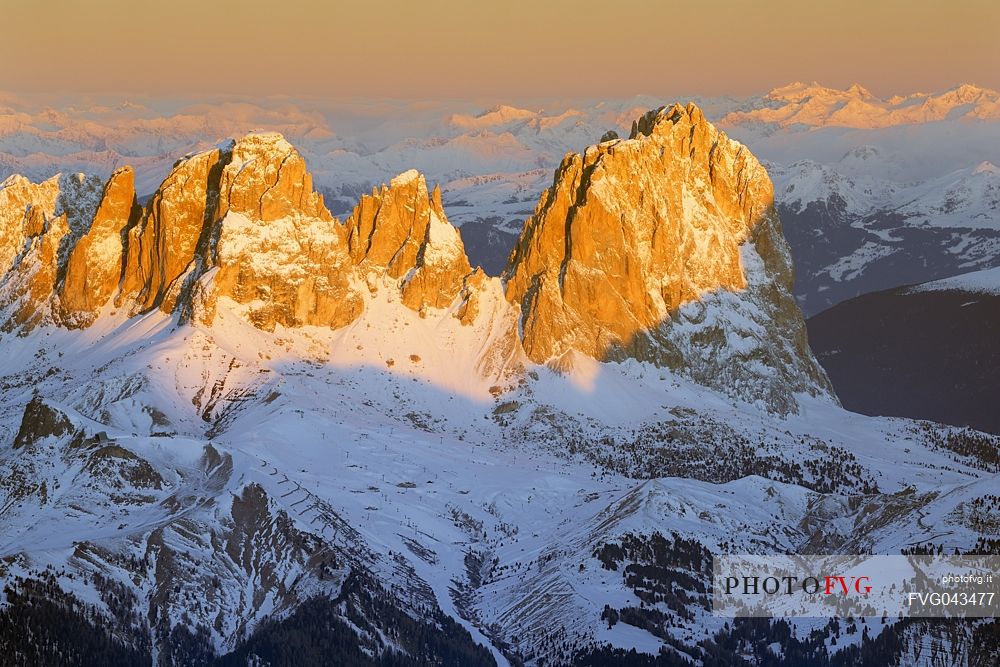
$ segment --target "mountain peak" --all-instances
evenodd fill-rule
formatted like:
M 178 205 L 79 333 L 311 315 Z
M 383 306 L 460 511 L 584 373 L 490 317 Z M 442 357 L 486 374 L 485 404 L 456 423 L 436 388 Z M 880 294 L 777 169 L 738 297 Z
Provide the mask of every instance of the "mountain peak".
M 629 139 L 637 139 L 640 135 L 648 137 L 659 131 L 667 131 L 679 122 L 685 122 L 689 125 L 703 125 L 707 123 L 701 110 L 691 102 L 686 106 L 676 103 L 669 107 L 666 106 L 651 110 L 633 122 Z
M 7 331 L 52 322 L 59 318 L 53 307 L 53 296 L 64 273 L 71 249 L 81 236 L 86 234 L 101 200 L 101 178 L 82 174 L 58 175 L 37 184 L 21 177 L 7 179 L 0 191 L 0 226 L 4 231 L 0 238 L 0 309 L 4 310 L 3 329 Z
M 294 147 L 277 132 L 248 133 L 233 144 L 228 163 L 223 168 L 221 178 L 218 217 L 222 217 L 230 210 L 264 221 L 271 221 L 290 216 L 326 219 L 332 219 L 319 194 L 314 191 L 311 176 L 307 171 L 305 161 Z
M 235 162 L 239 163 L 244 160 L 271 156 L 275 154 L 284 155 L 295 152 L 294 146 L 279 132 L 255 130 L 236 138 L 232 138 L 222 142 L 218 147 L 233 153 Z
M 848 93 L 854 96 L 858 97 L 869 98 L 873 98 L 874 96 L 869 90 L 858 83 L 853 83 L 847 90 Z
M 772 100 L 782 100 L 787 101 L 798 100 L 818 94 L 830 93 L 834 91 L 821 85 L 815 81 L 808 83 L 797 81 L 786 85 L 777 87 L 768 92 L 766 98 Z
M 439 187 L 429 194 L 424 176 L 415 170 L 410 170 L 392 179 L 390 183 L 363 197 L 345 224 L 349 253 L 356 264 L 384 271 L 392 278 L 402 279 L 402 299 L 404 304 L 418 312 L 428 308 L 443 308 L 452 303 L 462 288 L 464 279 L 472 272 L 458 231 L 448 221 L 441 204 Z
M 772 89 L 767 95 L 767 99 L 791 102 L 800 102 L 808 98 L 831 99 L 838 99 L 842 100 L 854 98 L 869 100 L 877 99 L 868 89 L 858 83 L 854 83 L 844 90 L 824 86 L 814 80 L 812 83 L 795 82 L 790 84 Z
M 480 130 L 513 122 L 533 119 L 538 115 L 536 112 L 511 106 L 506 104 L 499 104 L 474 116 L 462 114 L 453 114 L 449 120 L 452 125 L 467 130 Z
M 9 176 L 0 183 L 0 190 L 16 187 L 25 187 L 31 184 L 29 179 L 20 174 L 14 173 Z
M 729 126 L 747 123 L 769 123 L 784 127 L 798 125 L 817 127 L 846 127 L 871 129 L 962 118 L 989 119 L 1000 119 L 1000 93 L 970 84 L 964 84 L 940 94 L 916 93 L 904 96 L 896 95 L 883 101 L 857 82 L 844 91 L 815 84 L 809 85 L 797 82 L 770 91 L 766 97 L 767 103 L 759 108 L 729 113 L 722 121 Z
M 274 131 L 254 130 L 247 133 L 242 137 L 234 141 L 238 144 L 243 143 L 253 143 L 279 145 L 284 149 L 291 147 L 281 132 Z
M 419 178 L 421 178 L 421 175 L 419 171 L 415 169 L 411 169 L 401 173 L 390 180 L 390 187 L 402 187 Z
M 177 162 L 151 198 L 138 223 L 127 227 L 124 220 L 120 221 L 127 236 L 127 253 L 121 288 L 115 300 L 117 305 L 124 305 L 130 313 L 143 312 L 157 307 L 166 312 L 172 312 L 182 291 L 186 290 L 200 260 L 199 246 L 207 240 L 218 210 L 229 210 L 229 200 L 221 196 L 220 178 L 224 168 L 231 160 L 234 142 L 223 147 L 188 156 Z
M 471 269 L 460 234 L 447 220 L 439 188 L 429 191 L 424 175 L 409 169 L 361 198 L 344 225 L 332 217 L 314 189 L 303 157 L 278 133 L 254 133 L 179 161 L 143 210 L 136 203 L 133 170 L 118 169 L 106 183 L 64 177 L 21 191 L 20 180 L 0 190 L 0 214 L 23 233 L 3 254 L 12 261 L 28 245 L 32 255 L 4 285 L 2 306 L 16 305 L 10 326 L 33 325 L 52 313 L 51 321 L 68 327 L 88 327 L 112 298 L 126 316 L 157 309 L 210 327 L 221 307 L 259 328 L 318 326 L 340 328 L 357 320 L 382 288 L 395 291 L 401 304 L 425 317 L 434 309 L 476 329 L 479 313 L 493 313 L 505 290 L 504 320 L 490 329 L 507 331 L 503 358 L 520 359 L 521 349 L 538 364 L 572 351 L 603 362 L 635 358 L 686 373 L 699 382 L 784 412 L 795 410 L 795 392 L 827 393 L 826 379 L 807 351 L 801 317 L 790 296 L 791 265 L 773 206 L 773 189 L 764 169 L 746 148 L 716 129 L 693 103 L 649 110 L 635 121 L 629 140 L 613 139 L 566 156 L 526 226 L 506 272 L 506 288 Z M 522 321 L 519 341 L 516 310 Z
M 478 114 L 480 118 L 492 115 L 496 115 L 509 118 L 516 117 L 524 117 L 536 115 L 534 111 L 518 108 L 507 104 L 498 104 L 493 107 Z
M 1000 175 L 1000 167 L 998 167 L 989 161 L 983 161 L 973 170 L 973 174 L 985 174 Z
M 135 192 L 135 175 L 131 167 L 125 166 L 114 171 L 104 187 L 100 202 L 87 231 L 76 243 L 69 253 L 58 298 L 60 318 L 65 326 L 74 328 L 88 326 L 92 323 L 101 309 L 111 298 L 118 287 L 121 276 L 123 259 L 122 230 L 135 225 L 141 214 Z
M 775 410 L 795 410 L 791 391 L 829 392 L 829 383 L 806 347 L 803 320 L 791 296 L 791 262 L 773 205 L 773 188 L 765 170 L 747 149 L 710 125 L 697 105 L 675 105 L 650 111 L 635 121 L 630 139 L 589 146 L 582 154 L 567 154 L 525 228 L 506 272 L 508 298 L 521 306 L 524 350 L 531 359 L 540 364 L 574 350 L 600 360 L 640 359 L 690 374 L 704 384 L 761 400 Z M 745 354 L 767 360 L 768 371 L 752 378 L 754 365 L 736 360 Z M 745 341 L 734 348 L 731 340 Z
M 969 96 L 973 96 L 988 92 L 992 92 L 987 89 L 971 83 L 964 83 L 949 91 L 962 95 Z

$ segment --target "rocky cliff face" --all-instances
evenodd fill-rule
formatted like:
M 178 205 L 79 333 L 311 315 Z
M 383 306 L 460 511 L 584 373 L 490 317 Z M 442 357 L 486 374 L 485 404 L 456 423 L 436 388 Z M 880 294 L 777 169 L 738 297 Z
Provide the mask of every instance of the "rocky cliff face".
M 258 133 L 245 136 L 234 144 L 228 162 L 222 171 L 216 219 L 222 219 L 230 211 L 264 222 L 270 222 L 289 217 L 306 218 L 330 221 L 332 217 L 323 202 L 322 196 L 313 190 L 312 178 L 301 155 L 278 133 Z
M 514 248 L 506 274 L 508 298 L 521 305 L 524 349 L 530 358 L 542 364 L 575 350 L 602 360 L 636 358 L 687 373 L 702 383 L 763 403 L 780 411 L 794 410 L 794 392 L 827 393 L 830 385 L 806 347 L 804 324 L 790 294 L 792 274 L 790 258 L 773 205 L 773 187 L 764 169 L 745 147 L 731 140 L 705 120 L 697 106 L 675 106 L 650 112 L 635 122 L 629 140 L 610 140 L 565 158 Z
M 464 325 L 475 322 L 486 277 L 472 271 L 458 231 L 448 223 L 437 188 L 429 192 L 424 177 L 412 169 L 363 197 L 344 224 L 333 218 L 316 192 L 302 156 L 277 133 L 253 134 L 179 161 L 143 211 L 136 204 L 132 170 L 117 170 L 105 185 L 78 176 L 33 185 L 22 179 L 9 179 L 0 190 L 1 260 L 9 268 L 1 293 L 10 329 L 51 321 L 68 327 L 88 327 L 110 299 L 129 315 L 157 309 L 211 325 L 221 302 L 263 330 L 311 325 L 338 328 L 356 320 L 364 309 L 366 291 L 376 292 L 386 278 L 399 290 L 400 302 L 416 312 L 449 308 Z M 794 410 L 796 392 L 825 393 L 830 385 L 808 351 L 802 319 L 790 296 L 791 264 L 774 209 L 771 181 L 747 149 L 718 132 L 693 105 L 652 111 L 636 121 L 629 140 L 610 139 L 564 159 L 524 230 L 505 274 L 507 299 L 520 307 L 523 349 L 532 360 L 566 370 L 574 351 L 601 360 L 639 359 L 687 373 L 698 381 L 782 411 Z
M 0 184 L 0 270 L 5 271 L 0 281 L 0 309 L 4 313 L 2 330 L 11 331 L 24 327 L 30 328 L 44 322 L 53 322 L 57 317 L 53 305 L 57 288 L 63 281 L 71 250 L 90 227 L 101 196 L 101 183 L 99 179 L 78 174 L 71 176 L 58 175 L 40 184 L 32 184 L 26 179 L 15 176 Z
M 452 303 L 463 286 L 464 280 L 472 271 L 457 229 L 450 225 L 442 207 L 439 187 L 429 196 L 424 177 L 412 169 L 392 179 L 389 186 L 383 185 L 369 196 L 364 196 L 345 224 L 351 258 L 362 269 L 375 268 L 385 271 L 390 277 L 402 279 L 402 299 L 404 304 L 417 311 L 427 308 L 445 308 Z
M 15 175 L 5 180 L 0 186 L 0 270 L 5 272 L 12 268 L 15 259 L 23 252 L 25 239 L 39 235 L 44 231 L 46 220 L 55 216 L 60 189 L 58 176 L 39 184 L 33 184 L 25 178 Z
M 91 325 L 97 314 L 117 290 L 122 275 L 124 242 L 127 231 L 138 222 L 142 211 L 137 202 L 132 168 L 126 167 L 114 172 L 105 186 L 101 199 L 89 228 L 69 252 L 64 275 L 61 281 L 58 302 L 60 322 L 69 327 L 83 327 Z
M 180 160 L 154 194 L 145 211 L 141 223 L 128 231 L 126 267 L 120 292 L 115 302 L 136 313 L 158 307 L 169 313 L 173 310 L 184 282 L 181 277 L 194 267 L 196 251 L 214 220 L 215 208 L 219 195 L 221 171 L 232 155 L 227 146 Z
M 424 177 L 414 171 L 404 173 L 362 199 L 344 225 L 333 219 L 314 190 L 301 156 L 278 135 L 252 135 L 234 145 L 231 161 L 222 169 L 217 209 L 218 227 L 210 234 L 212 251 L 203 262 L 208 269 L 197 285 L 194 308 L 202 321 L 210 321 L 219 298 L 228 298 L 241 306 L 246 317 L 258 327 L 269 330 L 278 324 L 290 327 L 308 325 L 338 328 L 355 320 L 364 308 L 358 285 L 375 285 L 368 276 L 383 274 L 398 281 L 402 302 L 412 309 L 445 308 L 455 300 L 471 270 L 457 230 L 447 222 L 437 189 L 430 196 Z
M 137 205 L 132 169 L 117 170 L 103 187 L 94 177 L 60 177 L 37 185 L 15 176 L 0 186 L 0 264 L 7 273 L 0 299 L 8 311 L 7 330 L 48 322 L 74 328 L 89 326 L 109 300 L 132 316 L 155 309 L 212 324 L 220 299 L 228 300 L 241 315 L 263 330 L 310 325 L 338 328 L 355 320 L 363 310 L 362 291 L 370 275 L 385 275 L 396 280 L 403 304 L 417 311 L 447 308 L 464 289 L 459 317 L 465 323 L 475 311 L 474 279 L 458 231 L 448 223 L 437 189 L 429 195 L 425 179 L 415 171 L 406 172 L 363 199 L 345 225 L 334 219 L 326 208 L 299 153 L 278 134 L 261 132 L 179 160 L 144 210 Z
M 277 133 L 253 134 L 235 142 L 221 169 L 215 204 L 190 284 L 192 296 L 182 307 L 203 323 L 212 323 L 220 298 L 235 302 L 238 311 L 260 329 L 272 330 L 278 325 L 289 327 L 309 325 L 339 327 L 353 321 L 362 311 L 362 300 L 351 284 L 350 265 L 342 225 L 331 216 L 313 187 L 302 156 Z

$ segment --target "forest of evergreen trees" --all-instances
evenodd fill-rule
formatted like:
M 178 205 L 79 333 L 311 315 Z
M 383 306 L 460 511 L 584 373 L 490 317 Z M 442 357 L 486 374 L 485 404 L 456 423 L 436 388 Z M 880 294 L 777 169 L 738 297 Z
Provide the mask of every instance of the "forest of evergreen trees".
M 251 637 L 226 656 L 213 656 L 207 634 L 196 631 L 176 631 L 160 656 L 162 664 L 225 667 L 257 665 L 308 667 L 322 665 L 381 667 L 476 667 L 496 664 L 489 650 L 476 643 L 464 628 L 437 609 L 420 609 L 420 619 L 403 612 L 392 595 L 364 573 L 351 573 L 338 597 L 310 599 L 284 620 L 265 623 Z M 655 657 L 605 646 L 589 646 L 561 659 L 540 660 L 543 667 L 688 667 L 696 660 L 706 667 L 799 667 L 879 667 L 899 664 L 899 657 L 906 654 L 906 643 L 924 635 L 969 637 L 970 665 L 993 667 L 1000 663 L 1000 620 L 974 621 L 909 619 L 885 628 L 875 637 L 854 619 L 835 619 L 804 637 L 797 637 L 787 621 L 768 619 L 735 619 L 720 632 L 687 646 L 661 631 L 666 648 Z M 114 628 L 91 608 L 59 588 L 54 577 L 44 575 L 4 589 L 7 605 L 0 609 L 0 666 L 152 666 L 149 648 L 130 631 Z M 664 549 L 676 535 L 646 544 L 626 541 L 603 552 L 609 566 L 621 564 L 625 553 L 664 564 Z M 630 618 L 630 611 L 607 609 L 604 618 L 609 623 L 630 622 L 641 626 L 647 617 Z M 681 549 L 678 556 L 697 573 L 705 564 L 695 550 Z
M 415 618 L 400 608 L 392 595 L 364 573 L 351 572 L 337 598 L 310 599 L 284 620 L 265 623 L 247 640 L 226 656 L 214 656 L 207 629 L 175 626 L 163 646 L 161 664 L 212 667 L 243 667 L 248 664 L 305 667 L 334 665 L 346 667 L 418 667 L 426 664 L 447 667 L 482 667 L 496 665 L 490 651 L 474 641 L 466 629 L 437 609 L 421 609 L 422 619 Z M 132 632 L 127 633 L 129 641 L 122 641 L 120 628 L 114 628 L 90 607 L 60 589 L 54 577 L 45 572 L 40 578 L 23 580 L 4 589 L 8 605 L 0 609 L 0 666 L 37 667 L 152 666 L 152 657 L 145 640 L 136 642 Z
M 958 636 L 964 636 L 963 622 L 976 623 L 972 630 L 967 663 L 969 667 L 995 667 L 1000 664 L 1000 619 L 983 623 L 953 620 L 924 620 L 908 619 L 884 628 L 877 636 L 872 637 L 863 629 L 861 641 L 833 652 L 827 644 L 828 639 L 838 640 L 842 633 L 857 632 L 858 624 L 835 618 L 823 628 L 802 639 L 793 636 L 787 621 L 769 619 L 737 619 L 710 639 L 703 640 L 694 647 L 676 646 L 676 650 L 665 650 L 656 657 L 604 646 L 577 654 L 572 667 L 691 667 L 695 658 L 705 667 L 891 667 L 901 665 L 900 659 L 905 653 L 906 633 L 912 629 L 917 637 L 929 632 L 936 636 L 946 636 L 951 632 Z M 939 656 L 936 664 L 950 664 L 947 656 Z M 770 648 L 775 642 L 781 647 L 780 656 Z
M 113 637 L 112 630 L 103 619 L 73 597 L 62 591 L 51 575 L 40 578 L 24 580 L 17 588 L 8 586 L 3 590 L 8 604 L 0 609 L 0 665 L 91 667 L 95 665 L 148 666 L 153 663 L 148 651 L 128 645 Z
M 250 640 L 216 662 L 219 667 L 246 666 L 248 656 L 253 655 L 272 667 L 285 667 L 313 665 L 336 665 L 346 667 L 417 667 L 423 665 L 435 665 L 445 667 L 478 667 L 496 664 L 489 650 L 474 642 L 470 634 L 456 622 L 436 609 L 426 610 L 429 620 L 417 620 L 400 609 L 390 594 L 365 575 L 355 571 L 346 580 L 338 597 L 332 600 L 319 598 L 306 602 L 285 620 L 263 625 Z M 347 622 L 364 633 L 363 639 Z

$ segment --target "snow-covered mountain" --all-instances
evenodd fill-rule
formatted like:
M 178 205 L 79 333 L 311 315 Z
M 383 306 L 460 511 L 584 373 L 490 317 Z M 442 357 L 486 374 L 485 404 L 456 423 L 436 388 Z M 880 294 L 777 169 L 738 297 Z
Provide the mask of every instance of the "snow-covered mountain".
M 409 170 L 360 198 L 344 223 L 330 215 L 301 154 L 279 134 L 258 132 L 178 160 L 145 206 L 139 206 L 133 170 L 120 168 L 107 179 L 60 175 L 39 184 L 13 177 L 0 188 L 3 329 L 0 392 L 0 576 L 7 592 L 0 614 L 6 654 L 30 662 L 446 664 L 632 664 L 638 650 L 671 665 L 689 657 L 741 665 L 782 659 L 773 643 L 822 664 L 833 652 L 849 661 L 876 650 L 885 661 L 974 657 L 997 622 L 946 626 L 859 618 L 853 625 L 740 623 L 710 615 L 706 594 L 712 553 L 895 553 L 911 548 L 996 549 L 997 438 L 925 422 L 865 417 L 842 410 L 804 341 L 804 322 L 791 297 L 787 247 L 775 217 L 772 184 L 753 154 L 712 126 L 696 106 L 677 106 L 644 114 L 627 139 L 611 139 L 565 159 L 525 228 L 502 280 L 473 269 L 440 191 Z M 619 217 L 634 202 L 650 203 L 644 216 Z M 598 345 L 575 327 L 586 315 Z M 619 226 L 626 239 L 592 236 Z M 525 122 L 502 109 L 498 121 Z
M 859 84 L 854 84 L 845 90 L 831 89 L 814 82 L 810 84 L 797 82 L 773 90 L 761 99 L 752 101 L 747 108 L 732 112 L 722 120 L 728 124 L 762 123 L 781 126 L 840 127 L 871 129 L 957 119 L 976 120 L 1000 120 L 1000 93 L 970 84 L 964 84 L 940 94 L 917 93 L 881 99 Z
M 915 94 L 881 99 L 857 84 L 844 91 L 814 85 L 792 84 L 746 102 L 744 107 L 726 115 L 721 124 L 765 159 L 775 184 L 780 213 L 797 268 L 795 295 L 807 314 L 814 314 L 853 296 L 1000 264 L 1000 214 L 997 201 L 997 174 L 992 166 L 1000 161 L 1000 93 L 967 84 L 939 94 Z
M 805 313 L 812 315 L 839 302 L 861 294 L 934 279 L 981 268 L 1000 266 L 1000 171 L 990 161 L 915 183 L 901 183 L 865 174 L 851 176 L 853 152 L 844 157 L 844 170 L 810 161 L 796 163 L 788 167 L 770 165 L 780 203 L 779 210 L 796 262 L 796 295 Z

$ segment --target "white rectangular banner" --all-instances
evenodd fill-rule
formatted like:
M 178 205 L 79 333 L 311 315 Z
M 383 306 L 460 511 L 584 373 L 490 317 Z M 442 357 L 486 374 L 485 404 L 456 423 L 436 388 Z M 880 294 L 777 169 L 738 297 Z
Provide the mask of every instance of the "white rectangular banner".
M 712 606 L 713 614 L 729 617 L 803 617 L 980 618 L 1000 615 L 1000 556 L 978 555 L 952 556 L 908 555 L 719 555 L 714 557 Z

